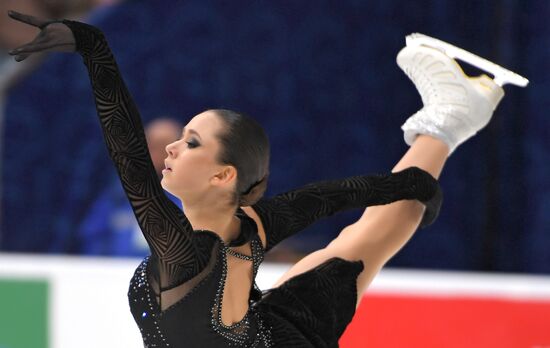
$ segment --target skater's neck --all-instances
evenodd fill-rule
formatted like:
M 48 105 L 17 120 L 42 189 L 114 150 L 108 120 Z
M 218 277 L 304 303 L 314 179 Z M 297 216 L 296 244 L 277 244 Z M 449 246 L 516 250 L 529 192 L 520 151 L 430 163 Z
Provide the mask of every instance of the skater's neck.
M 231 207 L 221 202 L 204 204 L 206 203 L 202 202 L 193 204 L 182 200 L 182 204 L 185 215 L 191 224 L 194 230 L 207 230 L 215 233 L 227 244 L 236 239 L 240 233 L 240 219 L 235 215 L 236 207 Z

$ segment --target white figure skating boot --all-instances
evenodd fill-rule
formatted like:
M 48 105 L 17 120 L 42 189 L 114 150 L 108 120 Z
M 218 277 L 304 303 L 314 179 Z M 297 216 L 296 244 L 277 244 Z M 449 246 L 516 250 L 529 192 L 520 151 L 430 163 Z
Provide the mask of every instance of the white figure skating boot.
M 506 69 L 466 51 L 442 41 L 420 34 L 412 34 L 406 37 L 407 46 L 402 49 L 397 56 L 397 63 L 400 67 L 414 83 L 422 99 L 424 107 L 408 119 L 402 126 L 406 143 L 410 146 L 418 134 L 428 134 L 441 140 L 447 144 L 450 150 L 449 155 L 462 143 L 488 124 L 493 112 L 504 95 L 502 87 L 506 82 L 526 87 L 528 80 Z M 486 75 L 475 77 L 468 77 L 453 58 L 453 56 L 487 71 L 495 76 L 494 80 Z

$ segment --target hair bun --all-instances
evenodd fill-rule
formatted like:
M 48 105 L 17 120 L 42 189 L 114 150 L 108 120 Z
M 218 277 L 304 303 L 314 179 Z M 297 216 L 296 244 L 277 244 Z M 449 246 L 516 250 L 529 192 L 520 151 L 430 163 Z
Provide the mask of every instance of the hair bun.
M 248 190 L 241 194 L 239 201 L 239 206 L 249 206 L 254 204 L 261 199 L 266 190 L 267 186 L 267 181 L 268 175 L 265 175 L 262 179 L 254 183 Z

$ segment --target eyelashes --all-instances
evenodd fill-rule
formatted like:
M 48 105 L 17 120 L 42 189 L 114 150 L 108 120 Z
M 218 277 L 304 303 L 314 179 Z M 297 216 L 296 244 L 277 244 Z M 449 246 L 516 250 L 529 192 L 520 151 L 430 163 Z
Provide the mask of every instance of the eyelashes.
M 191 138 L 191 141 L 187 142 L 185 142 L 188 146 L 190 148 L 195 148 L 199 146 L 200 145 L 195 139 Z M 177 141 L 181 141 L 184 137 L 184 135 L 182 134 Z
M 194 148 L 198 146 L 199 146 L 199 144 L 194 142 L 185 142 L 187 143 L 189 148 Z

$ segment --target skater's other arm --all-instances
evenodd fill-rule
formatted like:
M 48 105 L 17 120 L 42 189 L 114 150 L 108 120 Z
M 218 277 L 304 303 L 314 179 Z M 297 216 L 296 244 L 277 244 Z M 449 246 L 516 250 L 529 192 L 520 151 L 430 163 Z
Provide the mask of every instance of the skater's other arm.
M 121 76 L 117 65 L 103 33 L 96 27 L 75 21 L 41 19 L 11 11 L 8 16 L 41 30 L 35 40 L 10 52 L 19 62 L 35 52 L 48 51 L 63 51 L 80 53 L 87 68 L 94 94 L 96 107 L 108 152 L 115 166 L 122 185 L 138 222 L 151 250 L 153 258 L 159 261 L 157 265 L 164 276 L 163 286 L 169 284 L 175 277 L 179 279 L 197 274 L 201 266 L 205 265 L 211 253 L 200 254 L 192 226 L 181 210 L 165 194 L 161 186 L 150 156 L 139 112 Z
M 441 190 L 437 181 L 428 172 L 416 167 L 412 167 L 399 172 L 381 175 L 367 175 L 355 176 L 343 179 L 320 181 L 277 195 L 271 198 L 263 198 L 255 204 L 251 206 L 261 220 L 266 236 L 266 252 L 283 240 L 304 229 L 319 219 L 333 215 L 337 212 L 355 208 L 362 208 L 375 205 L 383 205 L 405 199 L 415 199 L 424 203 L 427 207 L 422 225 L 427 226 L 436 218 L 441 200 Z
M 99 118 L 109 154 L 115 165 L 123 187 L 142 231 L 153 253 L 159 258 L 160 262 L 176 266 L 181 270 L 189 270 L 192 274 L 197 273 L 196 247 L 193 242 L 193 228 L 181 210 L 166 196 L 160 183 L 150 156 L 139 112 L 122 78 L 116 62 L 102 32 L 95 27 L 74 21 L 65 21 L 75 36 L 78 51 L 82 56 L 89 73 Z

